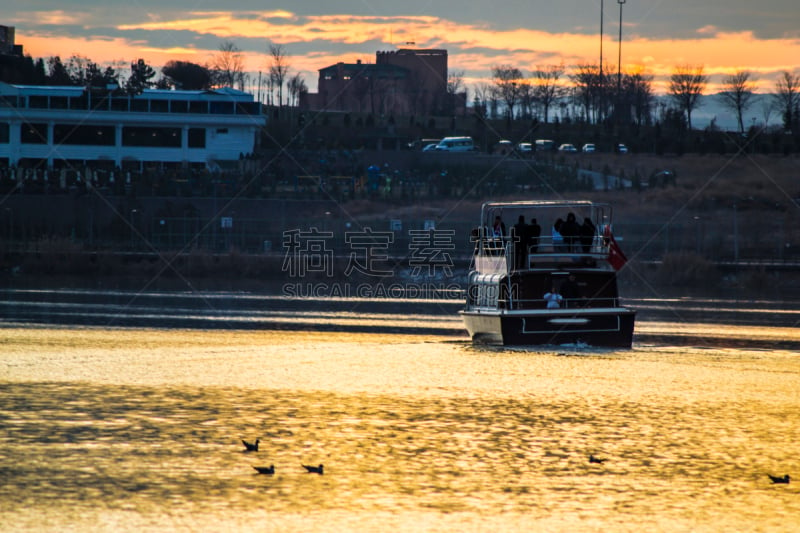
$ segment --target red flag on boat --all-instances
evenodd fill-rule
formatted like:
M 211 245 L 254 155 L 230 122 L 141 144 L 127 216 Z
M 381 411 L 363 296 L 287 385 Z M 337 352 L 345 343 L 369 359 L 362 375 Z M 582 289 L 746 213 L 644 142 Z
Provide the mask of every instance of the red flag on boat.
M 619 270 L 626 264 L 627 259 L 614 237 L 609 225 L 606 225 L 604 232 L 604 238 L 608 246 L 608 255 L 607 260 L 615 270 Z

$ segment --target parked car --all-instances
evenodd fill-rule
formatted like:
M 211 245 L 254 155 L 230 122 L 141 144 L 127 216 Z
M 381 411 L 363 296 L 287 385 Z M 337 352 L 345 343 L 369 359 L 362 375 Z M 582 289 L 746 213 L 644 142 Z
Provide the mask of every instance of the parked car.
M 429 144 L 425 146 L 422 150 L 422 152 L 431 152 L 436 151 L 437 143 L 432 143 L 434 144 Z
M 524 142 L 517 144 L 517 150 L 522 154 L 529 154 L 533 151 L 533 147 L 532 143 Z
M 574 145 L 568 143 L 564 143 L 559 146 L 558 149 L 559 152 L 575 153 L 578 151 L 577 150 Z
M 623 154 L 625 154 L 629 152 L 628 148 L 625 144 L 621 143 L 620 142 L 617 146 L 617 152 Z
M 594 153 L 596 150 L 595 144 L 591 143 L 588 143 L 583 145 L 582 150 L 583 153 Z
M 492 153 L 502 155 L 507 155 L 512 153 L 514 149 L 514 146 L 512 142 L 508 140 L 501 140 L 492 148 Z
M 444 137 L 436 146 L 436 151 L 457 152 L 466 152 L 475 150 L 473 139 L 470 137 Z

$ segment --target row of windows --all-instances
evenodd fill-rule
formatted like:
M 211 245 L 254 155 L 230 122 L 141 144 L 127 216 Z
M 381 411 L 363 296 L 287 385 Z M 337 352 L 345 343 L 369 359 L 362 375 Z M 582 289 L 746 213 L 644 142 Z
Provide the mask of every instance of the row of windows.
M 53 128 L 53 144 L 60 145 L 115 146 L 115 126 L 56 124 Z M 183 131 L 181 127 L 137 127 L 127 126 L 122 128 L 122 146 L 178 148 L 182 147 Z M 22 144 L 48 144 L 48 131 L 47 124 L 39 123 L 25 123 L 20 125 L 20 139 Z M 206 148 L 206 128 L 189 128 L 187 134 L 187 147 L 192 148 Z M 0 144 L 8 144 L 10 140 L 10 126 L 6 123 L 0 123 Z M 227 133 L 227 129 L 217 129 L 218 133 Z
M 79 97 L 35 95 L 27 96 L 0 96 L 0 107 L 40 109 L 67 110 L 115 111 L 126 112 L 164 113 L 260 115 L 260 104 L 255 102 L 212 101 L 175 100 L 143 98 L 139 97 L 89 96 L 85 93 Z

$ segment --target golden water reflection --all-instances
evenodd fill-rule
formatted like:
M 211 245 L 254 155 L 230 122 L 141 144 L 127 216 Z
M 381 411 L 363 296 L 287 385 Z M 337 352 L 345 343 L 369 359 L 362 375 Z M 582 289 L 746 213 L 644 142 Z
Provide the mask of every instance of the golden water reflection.
M 384 530 L 388 527 L 418 531 L 547 530 L 784 531 L 800 517 L 800 498 L 795 485 L 770 485 L 766 473 L 800 475 L 800 362 L 794 352 L 638 347 L 633 351 L 486 349 L 434 337 L 304 333 L 5 328 L 0 330 L 0 493 L 2 530 L 214 530 L 238 528 L 278 531 Z M 244 453 L 240 438 L 262 440 L 259 453 Z M 324 476 L 306 474 L 299 464 L 325 464 Z M 258 475 L 252 465 L 276 465 L 276 476 Z M 608 459 L 601 465 L 588 463 L 589 453 Z

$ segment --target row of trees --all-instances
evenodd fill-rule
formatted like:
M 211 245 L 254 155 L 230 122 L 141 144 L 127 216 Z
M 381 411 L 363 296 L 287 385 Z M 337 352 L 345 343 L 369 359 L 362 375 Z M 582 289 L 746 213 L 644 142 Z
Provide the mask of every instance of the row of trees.
M 569 72 L 562 64 L 538 66 L 528 78 L 518 68 L 507 65 L 493 67 L 491 84 L 480 84 L 474 88 L 473 109 L 478 115 L 497 117 L 502 114 L 510 121 L 515 118 L 527 119 L 536 118 L 549 123 L 553 108 L 573 106 L 579 119 L 588 123 L 651 124 L 656 110 L 652 76 L 640 70 L 628 71 L 601 70 L 597 64 L 579 64 Z M 698 108 L 709 81 L 702 66 L 681 65 L 675 68 L 670 76 L 667 95 L 675 110 L 684 117 L 688 129 L 692 129 L 692 112 Z M 716 96 L 722 105 L 735 114 L 740 132 L 745 132 L 744 116 L 757 97 L 755 80 L 751 71 L 741 70 L 724 77 L 721 92 Z M 769 101 L 770 108 L 780 111 L 785 129 L 798 131 L 800 116 L 800 76 L 784 70 L 775 86 L 775 91 Z M 457 80 L 450 82 L 449 86 L 460 86 Z
M 229 86 L 244 90 L 253 84 L 250 74 L 245 71 L 244 53 L 231 41 L 222 41 L 218 51 L 207 63 L 201 64 L 185 61 L 169 61 L 161 68 L 161 76 L 143 59 L 138 59 L 127 65 L 121 61 L 104 67 L 82 55 L 73 55 L 64 60 L 59 56 L 35 59 L 29 56 L 12 58 L 0 67 L 0 81 L 11 83 L 37 85 L 103 87 L 115 86 L 131 94 L 139 94 L 145 88 L 200 90 Z M 267 103 L 278 106 L 298 104 L 300 94 L 309 91 L 300 73 L 292 75 L 285 46 L 271 43 L 268 47 L 269 58 L 266 67 L 266 76 L 258 75 L 259 98 L 263 95 Z M 284 99 L 284 88 L 290 98 Z
M 537 66 L 529 78 L 517 67 L 502 65 L 492 68 L 492 81 L 474 87 L 473 112 L 481 117 L 505 115 L 508 120 L 537 118 L 547 124 L 557 107 L 562 111 L 571 106 L 579 120 L 596 123 L 648 125 L 653 122 L 656 109 L 652 75 L 640 70 L 626 71 L 602 68 L 596 64 L 580 64 L 569 70 L 562 64 Z M 0 81 L 42 85 L 70 85 L 94 87 L 117 86 L 130 93 L 137 94 L 149 87 L 198 90 L 227 86 L 243 89 L 256 85 L 258 100 L 277 107 L 298 105 L 301 94 L 309 91 L 300 72 L 293 74 L 284 45 L 269 43 L 267 47 L 268 58 L 265 73 L 259 72 L 257 80 L 245 70 L 244 53 L 231 41 L 225 40 L 206 64 L 170 60 L 161 70 L 161 76 L 141 58 L 130 63 L 128 74 L 124 76 L 125 62 L 102 66 L 81 55 L 74 55 L 63 62 L 60 56 L 34 60 L 26 55 L 9 68 L 0 68 Z M 674 69 L 668 82 L 668 96 L 673 106 L 671 112 L 682 115 L 688 129 L 692 129 L 692 112 L 698 108 L 709 80 L 702 66 L 682 65 Z M 754 76 L 750 71 L 741 70 L 723 78 L 723 89 L 717 96 L 722 104 L 735 114 L 740 132 L 745 132 L 744 116 L 753 104 L 757 93 Z M 800 76 L 783 70 L 770 99 L 770 108 L 778 111 L 787 130 L 800 131 Z M 452 71 L 448 77 L 447 90 L 451 96 L 464 93 L 463 71 Z

